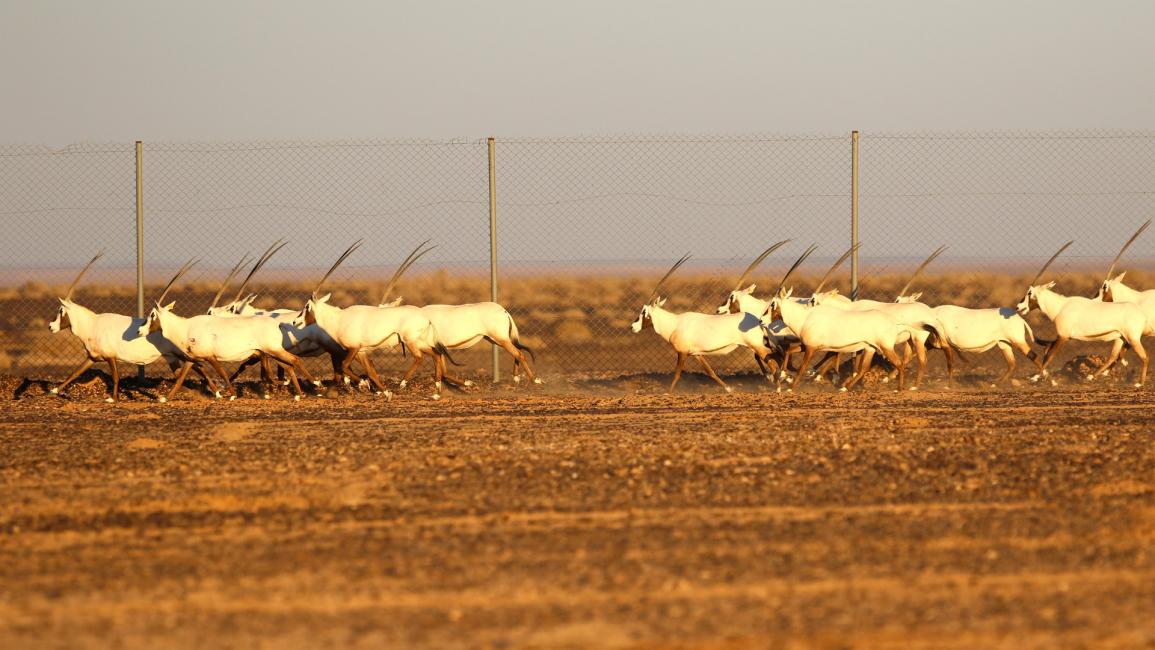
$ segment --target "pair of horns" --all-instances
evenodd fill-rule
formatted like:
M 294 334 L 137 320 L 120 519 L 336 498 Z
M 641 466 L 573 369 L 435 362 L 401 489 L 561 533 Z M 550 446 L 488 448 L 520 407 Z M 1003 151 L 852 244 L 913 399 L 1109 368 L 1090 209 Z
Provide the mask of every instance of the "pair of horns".
M 742 286 L 749 275 L 771 254 L 779 248 L 792 240 L 788 239 L 775 243 L 764 251 L 747 267 L 738 280 L 733 291 L 738 291 Z
M 88 270 L 104 255 L 104 251 L 102 250 L 95 255 L 79 273 L 68 288 L 65 296 L 65 300 L 70 300 L 76 287 Z
M 690 259 L 691 255 L 687 253 L 674 264 L 659 281 L 655 286 L 649 297 L 648 297 L 645 304 L 650 304 L 657 298 L 659 293 L 667 279 L 681 266 Z
M 168 282 L 156 302 L 159 305 L 163 304 L 163 301 L 174 284 L 190 270 L 196 264 L 201 260 L 197 259 L 192 259 L 185 263 Z
M 1108 269 L 1106 277 L 1109 280 L 1112 276 L 1118 262 L 1124 253 L 1135 240 L 1151 225 L 1152 221 L 1149 220 L 1145 222 L 1123 246 Z
M 434 246 L 426 247 L 430 240 L 426 240 L 420 244 L 408 255 L 395 272 L 385 288 L 385 295 L 380 302 L 383 303 L 404 273 L 421 257 L 437 247 Z M 359 239 L 348 248 L 343 253 L 320 280 L 313 291 L 313 296 L 316 297 L 324 283 L 341 264 L 355 251 L 362 245 L 364 239 Z

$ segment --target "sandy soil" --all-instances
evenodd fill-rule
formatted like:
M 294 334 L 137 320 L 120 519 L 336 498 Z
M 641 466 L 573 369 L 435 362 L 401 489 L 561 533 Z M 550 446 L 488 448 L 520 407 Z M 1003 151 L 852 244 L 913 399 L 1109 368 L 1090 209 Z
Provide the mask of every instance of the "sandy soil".
M 991 390 L 974 386 L 896 394 L 877 384 L 845 395 L 818 389 L 781 396 L 748 377 L 728 396 L 692 376 L 674 396 L 661 393 L 666 375 L 551 382 L 538 389 L 487 386 L 432 402 L 421 385 L 389 402 L 362 395 L 218 402 L 192 391 L 162 406 L 133 391 L 122 405 L 105 405 L 102 384 L 76 389 L 68 399 L 45 395 L 39 383 L 0 381 L 8 402 L 0 417 L 0 647 L 696 647 L 1150 647 L 1155 641 L 1155 463 L 1152 392 L 1112 384 Z

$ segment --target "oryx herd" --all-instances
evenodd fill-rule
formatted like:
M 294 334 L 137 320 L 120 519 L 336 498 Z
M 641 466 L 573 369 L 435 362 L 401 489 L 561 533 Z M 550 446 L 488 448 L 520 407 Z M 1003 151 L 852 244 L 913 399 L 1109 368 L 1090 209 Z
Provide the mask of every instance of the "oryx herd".
M 993 383 L 1009 382 L 1016 367 L 1015 350 L 1033 362 L 1039 371 L 1030 378 L 1035 381 L 1049 377 L 1048 369 L 1060 348 L 1069 340 L 1112 342 L 1111 355 L 1085 378 L 1089 380 L 1107 373 L 1129 348 L 1142 362 L 1134 385 L 1139 388 L 1144 383 L 1149 360 L 1140 338 L 1155 331 L 1155 290 L 1140 292 L 1122 284 L 1123 274 L 1112 277 L 1119 258 L 1150 224 L 1149 220 L 1121 247 L 1096 297 L 1063 296 L 1053 289 L 1055 283 L 1036 284 L 1057 257 L 1074 242 L 1067 242 L 1047 261 L 1027 287 L 1025 295 L 1015 307 L 970 308 L 953 305 L 931 306 L 918 301 L 922 293 L 907 294 L 916 276 L 945 249 L 940 246 L 918 269 L 892 302 L 852 300 L 835 291 L 821 291 L 832 273 L 855 251 L 851 249 L 834 263 L 809 297 L 796 297 L 785 282 L 817 246 L 807 248 L 764 300 L 753 296 L 755 285 L 741 286 L 754 267 L 787 242 L 778 242 L 762 253 L 743 273 L 725 303 L 713 314 L 691 312 L 675 313 L 664 308 L 666 298 L 659 295 L 665 282 L 690 256 L 682 256 L 658 283 L 631 326 L 635 333 L 649 326 L 672 346 L 678 355 L 671 390 L 676 386 L 688 357 L 695 357 L 709 376 L 727 391 L 731 390 L 708 363 L 705 356 L 727 354 L 742 346 L 751 350 L 762 374 L 781 390 L 786 379 L 788 391 L 808 375 L 821 382 L 826 368 L 847 353 L 857 355 L 855 371 L 838 389 L 844 391 L 854 386 L 870 368 L 874 355 L 881 355 L 896 370 L 898 391 L 905 387 L 905 367 L 914 355 L 919 364 L 911 390 L 917 389 L 923 377 L 928 349 L 942 350 L 946 360 L 949 384 L 953 378 L 954 356 L 964 352 L 984 352 L 998 346 L 1008 367 Z M 1036 308 L 1055 324 L 1056 339 L 1039 340 L 1023 316 Z M 810 362 L 817 351 L 827 353 L 822 362 L 810 371 Z M 793 367 L 791 357 L 801 351 L 801 361 Z
M 855 355 L 854 371 L 837 387 L 844 392 L 860 382 L 878 354 L 888 362 L 898 390 L 907 388 L 906 366 L 913 359 L 919 363 L 910 389 L 917 389 L 924 378 L 928 350 L 940 350 L 946 359 L 948 386 L 953 379 L 955 357 L 999 348 L 1008 366 L 992 385 L 1012 381 L 1017 351 L 1037 366 L 1031 381 L 1045 379 L 1058 351 L 1069 340 L 1112 342 L 1111 355 L 1085 378 L 1105 375 L 1128 348 L 1141 360 L 1134 386 L 1143 386 L 1149 362 L 1141 338 L 1155 331 L 1155 290 L 1137 291 L 1122 284 L 1124 274 L 1112 275 L 1121 256 L 1150 224 L 1149 220 L 1126 242 L 1113 261 L 1096 297 L 1063 296 L 1054 290 L 1055 283 L 1036 284 L 1057 257 L 1073 243 L 1068 241 L 1040 269 L 1016 306 L 974 308 L 951 305 L 930 306 L 919 301 L 921 293 L 908 293 L 915 279 L 946 247 L 938 248 L 917 269 L 892 302 L 853 300 L 823 287 L 855 250 L 848 250 L 831 266 L 809 297 L 795 296 L 786 281 L 818 247 L 810 245 L 763 300 L 754 296 L 755 285 L 741 286 L 754 269 L 789 239 L 770 246 L 749 265 L 716 313 L 676 312 L 665 309 L 664 284 L 690 257 L 681 257 L 658 282 L 630 327 L 636 333 L 649 326 L 675 349 L 677 360 L 670 391 L 677 385 L 688 356 L 696 359 L 711 379 L 730 391 L 705 358 L 744 348 L 751 350 L 760 372 L 780 390 L 790 390 L 807 377 L 822 381 L 832 366 L 837 367 L 843 354 Z M 173 398 L 191 370 L 197 372 L 215 397 L 237 397 L 233 381 L 247 367 L 259 363 L 267 399 L 275 370 L 300 400 L 303 393 L 298 376 L 318 388 L 323 384 L 310 375 L 300 358 L 329 355 L 336 385 L 351 388 L 354 383 L 388 399 L 394 394 L 384 384 L 369 353 L 397 349 L 412 359 L 397 387 L 405 388 L 427 356 L 433 361 L 434 399 L 439 399 L 443 383 L 466 387 L 473 383 L 449 374 L 450 350 L 468 348 L 484 340 L 504 348 L 514 360 L 514 381 L 524 376 L 540 384 L 525 354 L 534 355 L 521 341 L 512 316 L 499 303 L 411 306 L 390 297 L 403 273 L 433 248 L 423 241 L 397 268 L 377 305 L 335 306 L 321 288 L 337 268 L 361 246 L 360 240 L 349 247 L 320 279 L 301 309 L 258 310 L 251 306 L 256 296 L 243 293 L 253 276 L 286 244 L 278 240 L 255 261 L 245 257 L 231 270 L 206 313 L 181 317 L 165 299 L 173 285 L 197 263 L 190 260 L 169 280 L 146 318 L 96 313 L 72 301 L 73 289 L 100 257 L 99 253 L 80 271 L 65 295 L 49 330 L 69 329 L 83 344 L 88 356 L 78 369 L 51 392 L 58 394 L 96 362 L 108 362 L 112 378 L 110 402 L 119 400 L 119 365 L 145 365 L 163 358 L 177 378 L 162 402 Z M 1038 339 L 1024 316 L 1036 308 L 1055 324 L 1055 339 Z M 251 260 L 253 265 L 230 303 L 217 306 L 230 282 Z M 219 391 L 208 370 L 220 376 L 226 392 Z M 222 363 L 241 364 L 230 376 Z M 809 365 L 818 352 L 826 353 L 812 370 Z M 358 362 L 364 375 L 355 372 L 353 362 Z
M 172 287 L 196 262 L 185 263 L 169 281 L 146 318 L 96 313 L 71 300 L 76 284 L 102 255 L 95 256 L 79 273 L 61 300 L 56 318 L 49 324 L 52 332 L 68 329 L 82 342 L 88 356 L 81 366 L 51 393 L 58 394 L 96 362 L 108 362 L 113 380 L 109 403 L 119 400 L 119 364 L 144 365 L 163 358 L 177 378 L 163 402 L 173 398 L 191 369 L 197 372 L 216 397 L 224 397 L 204 367 L 218 373 L 231 400 L 238 396 L 232 381 L 248 366 L 260 362 L 266 398 L 273 380 L 272 363 L 285 373 L 298 401 L 304 393 L 298 380 L 298 374 L 317 387 L 321 386 L 300 361 L 302 357 L 330 355 L 334 381 L 341 385 L 356 383 L 390 399 L 393 394 L 381 381 L 369 352 L 399 349 L 413 359 L 398 387 L 405 388 L 426 357 L 432 358 L 435 376 L 433 399 L 439 399 L 443 382 L 466 387 L 473 383 L 448 374 L 446 360 L 453 361 L 448 350 L 468 348 L 485 339 L 505 349 L 514 359 L 513 381 L 519 381 L 523 372 L 533 383 L 541 383 L 525 355 L 535 356 L 521 341 L 513 318 L 502 306 L 491 302 L 461 305 L 402 306 L 400 297 L 390 301 L 390 296 L 402 274 L 432 248 L 424 241 L 402 262 L 387 285 L 379 304 L 339 307 L 330 303 L 330 294 L 319 294 L 324 282 L 360 245 L 360 240 L 348 248 L 318 282 L 302 309 L 258 310 L 252 307 L 255 295 L 244 296 L 244 289 L 259 269 L 286 244 L 278 240 L 256 261 L 230 304 L 217 305 L 233 277 L 251 260 L 245 257 L 229 273 L 205 315 L 180 316 L 165 299 Z M 350 365 L 357 360 L 367 375 L 354 375 Z M 230 376 L 221 363 L 241 363 Z

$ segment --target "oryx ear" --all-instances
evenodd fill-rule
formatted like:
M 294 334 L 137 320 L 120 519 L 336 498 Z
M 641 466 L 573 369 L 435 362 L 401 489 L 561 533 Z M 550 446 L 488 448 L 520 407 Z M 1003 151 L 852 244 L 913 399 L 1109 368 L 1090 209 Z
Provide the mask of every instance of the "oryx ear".
M 175 304 L 175 301 L 173 301 L 163 307 L 164 310 L 170 311 L 174 308 Z
M 330 299 L 332 294 L 330 293 L 326 293 L 325 295 L 320 297 L 316 299 L 316 302 L 324 303 L 328 303 Z
M 840 290 L 836 287 L 828 291 L 826 295 L 840 295 Z
M 1121 282 L 1125 275 L 1126 275 L 1126 271 L 1122 272 L 1114 278 L 1115 283 L 1116 282 Z
M 923 292 L 920 291 L 913 294 L 910 297 L 912 301 L 917 301 L 923 296 Z
M 1056 283 L 1056 281 L 1051 281 L 1041 287 L 1045 289 L 1050 289 L 1054 287 Z
M 793 287 L 789 287 L 791 288 L 786 289 L 783 297 L 788 299 L 789 298 L 793 295 Z
M 663 307 L 665 303 L 666 305 L 667 298 L 663 297 L 656 299 L 654 303 L 656 307 Z
M 58 298 L 59 301 L 62 306 L 67 306 L 69 305 L 69 301 L 63 298 Z
M 745 289 L 744 290 L 745 293 L 750 294 L 755 290 L 756 286 L 756 284 L 752 283 Z

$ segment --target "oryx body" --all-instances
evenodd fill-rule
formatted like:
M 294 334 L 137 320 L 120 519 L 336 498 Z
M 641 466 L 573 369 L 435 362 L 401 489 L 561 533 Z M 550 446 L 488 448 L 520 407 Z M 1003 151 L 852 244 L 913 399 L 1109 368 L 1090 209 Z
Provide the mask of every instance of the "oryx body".
M 1155 334 L 1155 290 L 1140 291 L 1127 286 L 1122 281 L 1126 273 L 1124 272 L 1114 278 L 1104 281 L 1098 297 L 1107 302 L 1136 304 L 1142 312 L 1146 320 L 1144 335 Z
M 420 307 L 421 312 L 432 322 L 444 346 L 450 350 L 470 348 L 484 339 L 499 346 L 510 354 L 514 362 L 513 378 L 516 383 L 520 381 L 520 368 L 524 368 L 528 378 L 535 383 L 541 383 L 525 355 L 525 351 L 534 357 L 533 350 L 521 343 L 517 327 L 512 317 L 502 305 L 494 302 L 483 302 L 470 304 L 455 305 L 437 304 Z
M 1125 344 L 1133 348 L 1142 363 L 1139 380 L 1134 385 L 1141 386 L 1145 380 L 1148 364 L 1148 357 L 1140 339 L 1148 326 L 1146 318 L 1138 305 L 1127 303 L 1105 302 L 1078 296 L 1065 296 L 1053 291 L 1054 281 L 1046 284 L 1030 286 L 1018 307 L 1019 314 L 1025 314 L 1036 307 L 1054 323 L 1057 336 L 1055 343 L 1050 347 L 1041 365 L 1044 370 L 1054 358 L 1059 348 L 1069 340 L 1114 342 L 1110 357 L 1086 379 L 1092 379 L 1105 373 L 1118 358 Z

